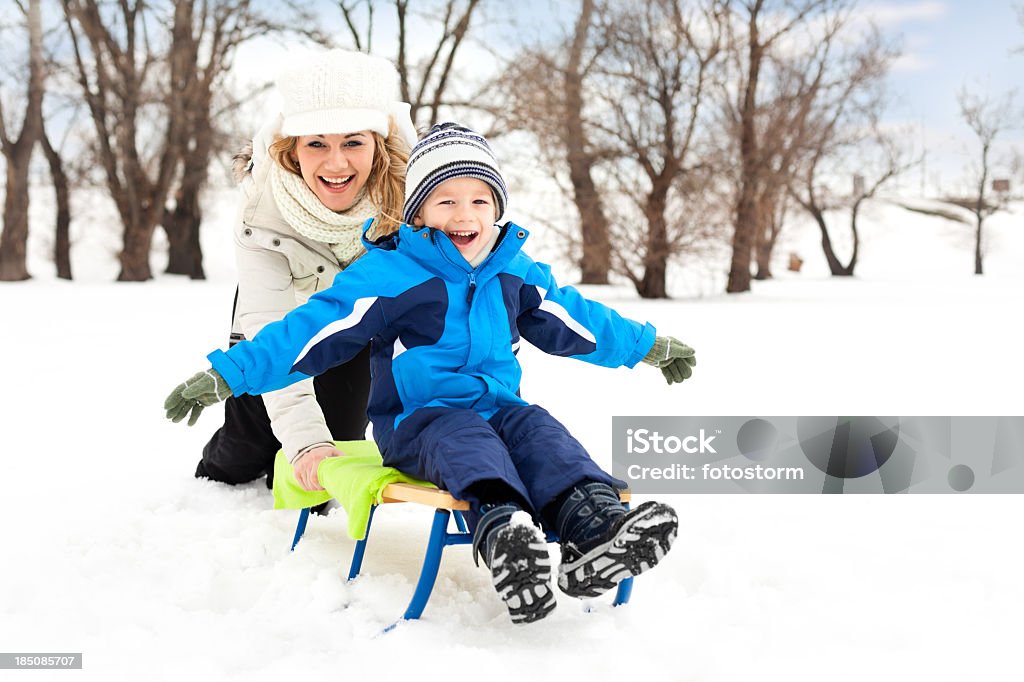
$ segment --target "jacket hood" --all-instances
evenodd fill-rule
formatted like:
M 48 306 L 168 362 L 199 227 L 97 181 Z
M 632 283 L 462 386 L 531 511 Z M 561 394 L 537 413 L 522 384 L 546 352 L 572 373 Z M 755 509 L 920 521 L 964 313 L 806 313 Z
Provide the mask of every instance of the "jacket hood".
M 368 253 L 374 249 L 391 250 L 397 249 L 399 231 L 406 226 L 402 224 L 399 229 L 390 234 L 371 239 L 370 236 L 373 230 L 376 218 L 369 218 L 363 223 L 361 234 L 361 241 Z
M 232 175 L 236 183 L 239 184 L 243 182 L 247 176 L 251 175 L 254 167 L 253 158 L 253 141 L 249 140 L 232 156 Z

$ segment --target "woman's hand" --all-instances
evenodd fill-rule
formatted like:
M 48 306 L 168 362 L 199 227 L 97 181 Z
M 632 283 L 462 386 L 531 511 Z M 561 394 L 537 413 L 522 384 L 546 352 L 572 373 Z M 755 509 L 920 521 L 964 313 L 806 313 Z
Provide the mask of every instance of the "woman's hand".
M 317 476 L 319 464 L 328 457 L 340 457 L 346 454 L 331 445 L 325 444 L 307 451 L 300 457 L 294 465 L 295 476 L 300 486 L 307 491 L 315 491 L 324 490 Z

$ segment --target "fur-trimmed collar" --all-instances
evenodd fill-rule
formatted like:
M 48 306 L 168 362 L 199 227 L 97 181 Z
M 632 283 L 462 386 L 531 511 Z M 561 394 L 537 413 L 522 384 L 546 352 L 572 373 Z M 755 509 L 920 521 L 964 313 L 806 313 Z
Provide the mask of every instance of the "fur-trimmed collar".
M 236 182 L 240 184 L 248 176 L 252 174 L 253 168 L 253 144 L 250 139 L 232 156 L 232 174 Z

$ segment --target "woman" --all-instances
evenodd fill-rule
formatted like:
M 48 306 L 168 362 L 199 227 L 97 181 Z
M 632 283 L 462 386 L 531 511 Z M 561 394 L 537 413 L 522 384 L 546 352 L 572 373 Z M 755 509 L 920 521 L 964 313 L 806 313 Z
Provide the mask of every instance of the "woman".
M 330 287 L 335 275 L 364 253 L 359 235 L 366 218 L 377 218 L 378 234 L 393 232 L 401 222 L 405 166 L 415 135 L 406 104 L 398 101 L 398 74 L 388 60 L 356 52 L 331 50 L 306 59 L 284 70 L 276 79 L 283 109 L 254 139 L 251 154 L 241 153 L 243 199 L 235 237 L 239 281 L 233 315 L 231 343 L 254 336 L 265 324 L 278 320 L 317 291 Z M 276 453 L 281 447 L 295 468 L 298 481 L 309 490 L 320 489 L 315 473 L 323 458 L 341 455 L 332 441 L 364 439 L 369 385 L 369 357 L 366 349 L 351 361 L 319 376 L 266 395 L 228 399 L 225 410 L 225 422 L 206 445 L 195 475 L 233 484 L 251 481 L 267 472 L 270 487 Z

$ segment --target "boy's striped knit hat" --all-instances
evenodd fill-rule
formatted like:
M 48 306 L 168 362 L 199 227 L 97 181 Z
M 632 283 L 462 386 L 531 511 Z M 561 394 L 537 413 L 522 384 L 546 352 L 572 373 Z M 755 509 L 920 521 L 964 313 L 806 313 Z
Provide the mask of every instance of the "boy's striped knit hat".
M 409 157 L 406 172 L 403 222 L 410 224 L 430 194 L 442 183 L 453 178 L 472 177 L 487 183 L 493 191 L 496 203 L 497 215 L 495 222 L 501 219 L 508 201 L 507 190 L 494 155 L 485 138 L 470 129 L 455 123 L 449 122 L 435 125 L 413 148 Z

